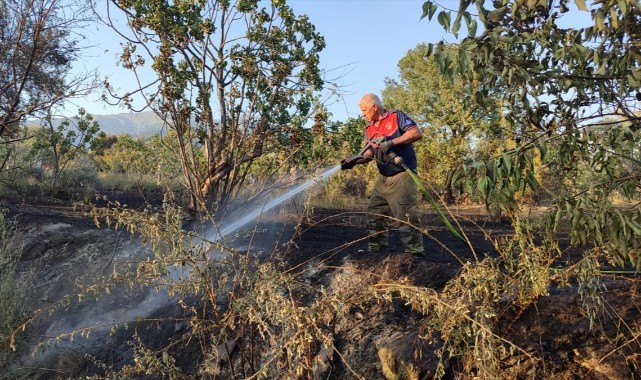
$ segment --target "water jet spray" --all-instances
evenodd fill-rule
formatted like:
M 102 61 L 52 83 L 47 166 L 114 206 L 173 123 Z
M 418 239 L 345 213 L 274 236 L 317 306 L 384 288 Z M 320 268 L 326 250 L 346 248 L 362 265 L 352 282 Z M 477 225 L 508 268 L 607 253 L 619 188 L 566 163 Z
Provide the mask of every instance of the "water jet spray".
M 321 183 L 341 169 L 340 164 L 324 171 L 324 172 L 295 186 L 284 193 L 264 203 L 262 207 L 258 208 L 254 211 L 247 213 L 229 225 L 225 225 L 220 228 L 211 228 L 206 232 L 203 241 L 213 243 L 232 233 L 236 232 L 239 228 L 251 222 L 255 221 L 264 213 L 269 211 L 279 205 L 285 202 L 314 185 Z

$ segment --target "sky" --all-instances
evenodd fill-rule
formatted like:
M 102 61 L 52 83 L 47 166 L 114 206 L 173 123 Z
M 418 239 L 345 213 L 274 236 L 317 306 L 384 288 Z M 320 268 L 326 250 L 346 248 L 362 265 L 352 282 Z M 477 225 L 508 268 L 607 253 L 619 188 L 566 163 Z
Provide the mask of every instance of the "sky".
M 398 79 L 398 62 L 409 51 L 421 43 L 437 42 L 443 39 L 452 43 L 455 37 L 446 34 L 435 18 L 430 22 L 426 19 L 421 20 L 423 0 L 287 0 L 295 14 L 307 14 L 319 33 L 325 37 L 326 47 L 320 55 L 320 66 L 328 73 L 327 78 L 341 78 L 338 82 L 344 95 L 343 101 L 335 101 L 328 106 L 334 121 L 341 121 L 359 115 L 358 101 L 364 93 L 382 93 L 385 78 Z M 97 70 L 102 78 L 108 76 L 112 84 L 123 92 L 136 89 L 130 73 L 116 66 L 117 56 L 121 50 L 119 38 L 110 29 L 93 26 L 85 30 L 86 41 L 93 45 L 76 65 L 77 70 Z M 91 114 L 112 114 L 130 112 L 123 108 L 111 107 L 100 102 L 100 93 L 73 102 L 76 107 L 83 107 Z M 441 0 L 441 4 L 455 8 L 459 0 Z

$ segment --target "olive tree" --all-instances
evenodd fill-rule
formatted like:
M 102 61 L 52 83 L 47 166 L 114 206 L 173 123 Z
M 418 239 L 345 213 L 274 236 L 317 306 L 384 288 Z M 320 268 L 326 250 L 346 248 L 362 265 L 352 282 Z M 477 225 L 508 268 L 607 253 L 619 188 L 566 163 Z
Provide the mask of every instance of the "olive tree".
M 582 0 L 555 0 L 551 1 L 521 0 L 481 1 L 462 0 L 457 11 L 440 8 L 437 2 L 428 1 L 423 4 L 423 17 L 437 20 L 447 30 L 457 36 L 464 24 L 468 35 L 460 39 L 457 52 L 446 49 L 444 43 L 432 45 L 430 50 L 444 73 L 450 75 L 456 73 L 472 78 L 482 78 L 486 86 L 476 93 L 482 98 L 495 82 L 506 86 L 505 118 L 510 123 L 517 146 L 486 162 L 469 165 L 465 171 L 469 188 L 487 192 L 490 187 L 500 184 L 506 209 L 515 209 L 518 205 L 513 196 L 528 187 L 537 188 L 539 184 L 532 173 L 537 169 L 554 180 L 554 188 L 542 188 L 555 205 L 548 224 L 555 228 L 564 216 L 570 221 L 572 241 L 599 247 L 604 259 L 620 265 L 629 262 L 641 269 L 641 213 L 637 205 L 640 175 L 638 170 L 641 117 L 639 110 L 641 78 L 641 54 L 639 50 L 639 26 L 641 22 L 641 6 L 632 0 L 586 2 Z M 585 169 L 600 174 L 600 180 L 577 185 L 576 178 L 586 178 Z M 629 207 L 616 207 L 614 200 L 618 197 L 632 201 Z M 589 21 L 584 27 L 577 21 L 581 16 Z M 541 166 L 533 165 L 535 155 L 541 159 Z M 574 22 L 563 22 L 573 17 Z
M 212 202 L 224 203 L 239 188 L 255 160 L 267 153 L 283 150 L 289 140 L 280 138 L 304 123 L 313 103 L 314 91 L 321 89 L 323 83 L 318 67 L 318 54 L 326 45 L 306 16 L 296 16 L 284 1 L 262 2 L 256 0 L 228 1 L 198 0 L 155 1 L 145 0 L 110 0 L 108 6 L 117 8 L 126 15 L 129 31 L 121 30 L 109 19 L 105 20 L 126 38 L 121 60 L 122 65 L 133 72 L 140 84 L 125 94 L 115 94 L 118 100 L 136 110 L 135 98 L 144 100 L 142 108 L 149 108 L 161 117 L 169 128 L 175 132 L 179 143 L 175 152 L 181 163 L 183 185 L 190 198 L 189 203 L 192 210 L 203 211 L 209 209 Z M 155 74 L 150 83 L 143 82 L 141 72 L 150 67 Z

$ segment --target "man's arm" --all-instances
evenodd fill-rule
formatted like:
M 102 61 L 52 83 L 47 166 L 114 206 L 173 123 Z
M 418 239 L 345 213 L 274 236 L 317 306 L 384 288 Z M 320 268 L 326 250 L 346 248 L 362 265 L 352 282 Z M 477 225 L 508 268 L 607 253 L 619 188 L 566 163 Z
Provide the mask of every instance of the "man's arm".
M 419 127 L 415 125 L 407 130 L 401 135 L 391 140 L 393 145 L 392 146 L 412 143 L 421 139 L 422 137 L 422 133 Z
M 365 151 L 361 159 L 356 162 L 359 164 L 364 164 L 372 160 L 374 156 L 374 150 L 371 148 Z

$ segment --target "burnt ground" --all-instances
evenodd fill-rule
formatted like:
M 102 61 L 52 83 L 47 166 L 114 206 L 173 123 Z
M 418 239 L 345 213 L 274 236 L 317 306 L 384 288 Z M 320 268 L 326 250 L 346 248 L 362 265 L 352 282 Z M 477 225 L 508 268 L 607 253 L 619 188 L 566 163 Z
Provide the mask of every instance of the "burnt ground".
M 493 330 L 516 348 L 512 354 L 499 355 L 501 372 L 506 379 L 641 379 L 641 297 L 639 293 L 639 277 L 604 274 L 600 280 L 604 303 L 592 326 L 585 309 L 575 281 L 564 284 L 557 283 L 548 290 L 548 294 L 527 307 L 520 307 L 509 302 L 509 295 L 500 300 Z M 373 273 L 377 276 L 405 281 L 414 286 L 442 290 L 446 284 L 461 272 L 465 262 L 476 262 L 487 257 L 498 257 L 493 241 L 512 235 L 510 224 L 488 220 L 474 208 L 461 210 L 461 227 L 472 244 L 473 250 L 449 231 L 435 213 L 427 209 L 422 220 L 427 233 L 424 239 L 426 258 L 419 258 L 403 253 L 396 232 L 390 235 L 390 248 L 386 253 L 370 254 L 366 252 L 365 215 L 359 210 L 345 211 L 329 209 L 316 209 L 313 223 L 307 224 L 297 242 L 298 247 L 287 260 L 291 265 L 302 268 L 316 265 L 318 269 L 311 277 L 316 284 L 331 287 L 329 280 L 348 266 L 355 273 Z M 383 305 L 371 305 L 355 312 L 358 317 L 369 322 L 362 325 L 347 317 L 344 326 L 337 328 L 337 347 L 361 346 L 361 350 L 353 356 L 350 366 L 360 368 L 368 379 L 385 378 L 381 375 L 380 350 L 389 341 L 385 336 L 400 336 L 409 344 L 417 344 L 408 339 L 415 332 L 425 331 L 425 318 L 402 301 Z M 475 377 L 475 368 L 462 368 L 453 357 L 445 377 L 449 379 Z M 580 248 L 567 247 L 567 240 L 561 240 L 566 266 L 582 255 Z M 338 366 L 334 370 L 335 378 L 350 378 L 349 370 Z M 430 373 L 431 367 L 426 365 L 423 373 Z
M 412 286 L 440 291 L 463 270 L 464 264 L 496 256 L 493 239 L 512 234 L 510 224 L 487 220 L 481 213 L 463 210 L 462 226 L 473 246 L 474 250 L 451 234 L 433 212 L 425 210 L 424 218 L 426 258 L 418 258 L 402 253 L 397 234 L 392 232 L 389 252 L 373 255 L 366 253 L 365 215 L 358 206 L 351 210 L 316 208 L 300 224 L 299 234 L 286 245 L 296 221 L 278 216 L 276 222 L 264 222 L 257 230 L 274 232 L 253 236 L 251 241 L 239 242 L 255 252 L 276 252 L 289 268 L 299 272 L 302 279 L 314 287 L 336 292 L 365 289 L 381 278 L 403 281 Z M 526 308 L 519 308 L 503 300 L 493 321 L 493 331 L 518 348 L 499 357 L 504 378 L 541 379 L 641 379 L 641 299 L 638 276 L 603 275 L 602 280 L 604 305 L 592 327 L 574 282 L 559 284 Z M 24 238 L 24 252 L 18 267 L 18 280 L 28 278 L 30 282 L 24 300 L 29 309 L 45 308 L 68 294 L 76 294 L 79 284 L 109 276 L 115 261 L 134 258 L 141 259 L 150 253 L 134 238 L 124 238 L 122 232 L 108 229 L 97 229 L 88 217 L 60 202 L 32 202 L 5 200 L 4 205 L 15 219 Z M 380 353 L 382 348 L 404 342 L 414 344 L 425 330 L 425 316 L 396 297 L 389 302 L 375 301 L 362 303 L 345 312 L 335 321 L 334 344 L 344 358 L 330 356 L 321 374 L 326 379 L 385 379 Z M 34 321 L 19 342 L 26 346 L 18 363 L 23 369 L 34 364 L 29 362 L 30 344 L 67 328 L 74 328 L 73 318 L 97 306 L 71 303 L 68 315 L 60 311 Z M 71 378 L 98 371 L 85 362 L 87 351 L 67 342 L 58 346 L 65 354 L 48 361 L 46 371 L 36 371 L 26 378 Z M 85 347 L 93 357 L 116 366 L 129 362 L 134 354 L 124 340 L 98 334 L 92 347 Z M 150 336 L 149 345 L 159 345 L 186 331 L 186 326 L 175 323 Z M 448 363 L 445 379 L 474 378 L 475 368 L 463 368 L 455 356 Z M 190 348 L 175 356 L 187 374 L 196 367 L 199 356 Z M 435 363 L 428 350 L 422 360 L 413 363 L 427 378 Z M 122 194 L 109 194 L 136 208 L 145 202 L 138 197 Z M 114 297 L 107 299 L 112 307 L 126 309 L 125 299 Z M 126 301 L 143 303 L 149 295 L 133 292 Z M 174 307 L 168 305 L 155 311 L 155 315 L 180 312 Z M 12 370 L 5 365 L 0 371 L 0 379 L 12 379 Z M 95 309 L 94 314 L 106 315 L 104 310 Z

